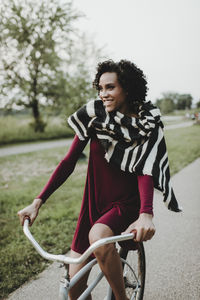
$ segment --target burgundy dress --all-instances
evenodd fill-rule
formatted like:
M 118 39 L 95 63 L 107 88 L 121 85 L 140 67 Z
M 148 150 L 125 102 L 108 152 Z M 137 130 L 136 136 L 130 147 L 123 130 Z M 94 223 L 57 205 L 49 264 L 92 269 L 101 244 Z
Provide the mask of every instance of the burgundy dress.
M 107 162 L 104 156 L 106 152 L 96 137 L 92 137 L 90 144 L 90 153 L 87 176 L 83 199 L 79 217 L 71 248 L 78 253 L 83 253 L 89 246 L 88 234 L 92 226 L 96 223 L 100 223 L 105 224 L 111 228 L 115 235 L 122 232 L 133 222 L 138 218 L 139 214 L 144 212 L 152 214 L 153 184 L 152 176 L 140 176 L 122 171 L 115 166 Z M 73 171 L 77 161 L 88 141 L 80 141 L 76 135 L 67 155 L 60 163 L 56 169 L 45 187 L 38 197 L 44 201 L 62 184 Z

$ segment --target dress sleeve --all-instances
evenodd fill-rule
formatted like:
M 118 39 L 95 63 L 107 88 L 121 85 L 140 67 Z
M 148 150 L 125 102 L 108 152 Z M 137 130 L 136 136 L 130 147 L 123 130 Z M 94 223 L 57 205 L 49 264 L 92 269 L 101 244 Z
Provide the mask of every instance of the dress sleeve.
M 45 202 L 48 198 L 57 188 L 63 184 L 73 171 L 77 162 L 77 161 L 86 145 L 89 139 L 82 141 L 79 139 L 77 135 L 75 135 L 74 139 L 70 148 L 67 154 L 66 155 L 60 162 L 54 171 L 49 180 L 41 192 L 36 198 L 42 199 L 43 203 Z
M 153 177 L 148 175 L 142 175 L 137 177 L 138 179 L 138 186 L 140 197 L 140 214 L 143 213 L 153 214 L 153 194 L 154 190 Z

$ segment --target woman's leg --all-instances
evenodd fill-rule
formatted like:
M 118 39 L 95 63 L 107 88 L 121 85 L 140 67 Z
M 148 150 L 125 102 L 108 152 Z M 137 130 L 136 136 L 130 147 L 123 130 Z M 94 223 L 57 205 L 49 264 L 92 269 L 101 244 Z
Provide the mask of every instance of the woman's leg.
M 123 277 L 123 273 L 121 261 L 118 253 L 116 249 L 114 244 L 107 244 L 95 250 L 94 253 L 96 257 L 101 269 L 106 277 L 113 291 L 116 300 L 124 300 L 128 299 L 125 294 L 125 290 Z M 114 235 L 112 230 L 107 225 L 99 223 L 96 223 L 91 229 L 89 235 L 89 237 L 90 245 L 101 238 L 112 236 Z
M 69 293 L 70 297 L 71 300 L 76 300 L 83 292 L 87 287 L 87 283 L 88 277 L 90 272 L 89 272 L 85 274 L 70 291 Z M 89 261 L 87 261 L 81 264 L 71 264 L 69 267 L 69 275 L 71 279 L 72 277 Z M 81 256 L 82 255 L 78 253 L 72 250 L 71 249 L 70 256 L 70 257 L 77 258 Z M 91 300 L 92 298 L 90 295 L 87 299 L 87 300 Z

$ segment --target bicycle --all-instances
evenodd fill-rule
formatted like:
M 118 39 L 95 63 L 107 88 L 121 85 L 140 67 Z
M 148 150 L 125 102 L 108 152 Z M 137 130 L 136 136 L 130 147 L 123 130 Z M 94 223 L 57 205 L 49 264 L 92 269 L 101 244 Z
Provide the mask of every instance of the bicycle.
M 97 264 L 97 260 L 95 258 L 90 261 L 69 281 L 68 268 L 69 264 L 78 264 L 84 262 L 93 252 L 93 251 L 99 247 L 109 243 L 114 243 L 127 240 L 134 238 L 134 233 L 132 233 L 121 235 L 104 238 L 97 241 L 93 244 L 78 258 L 74 258 L 68 257 L 64 255 L 59 255 L 51 254 L 43 250 L 42 248 L 34 238 L 29 230 L 29 220 L 25 219 L 23 229 L 24 233 L 40 255 L 44 258 L 48 260 L 60 262 L 65 265 L 66 271 L 66 275 L 62 281 L 61 279 L 59 294 L 59 300 L 67 300 L 69 299 L 68 295 L 69 291 L 79 280 L 84 274 L 90 270 Z M 123 248 L 120 249 L 119 252 L 123 267 L 123 274 L 125 285 L 127 297 L 131 300 L 142 300 L 143 298 L 145 282 L 145 253 L 144 248 L 142 243 L 138 243 L 137 250 L 127 250 Z M 90 283 L 85 291 L 81 295 L 77 300 L 85 300 L 99 283 L 104 276 L 103 272 L 100 271 L 94 280 Z M 108 288 L 107 294 L 104 300 L 114 300 L 115 298 L 113 294 L 110 285 Z

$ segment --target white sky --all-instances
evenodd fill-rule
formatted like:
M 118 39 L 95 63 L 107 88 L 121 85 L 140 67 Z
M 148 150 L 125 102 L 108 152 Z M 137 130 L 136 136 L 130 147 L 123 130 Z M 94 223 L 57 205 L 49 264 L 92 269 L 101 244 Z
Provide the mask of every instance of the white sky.
M 109 54 L 109 57 L 115 60 L 128 59 L 136 63 L 144 72 L 147 76 L 149 84 L 148 99 L 154 101 L 161 96 L 161 93 L 169 91 L 181 93 L 190 93 L 194 98 L 194 103 L 200 99 L 200 0 L 95 0 L 74 0 L 74 7 L 85 13 L 86 18 L 79 21 L 78 26 L 85 31 L 94 35 L 95 42 L 98 46 L 105 47 L 105 52 Z

